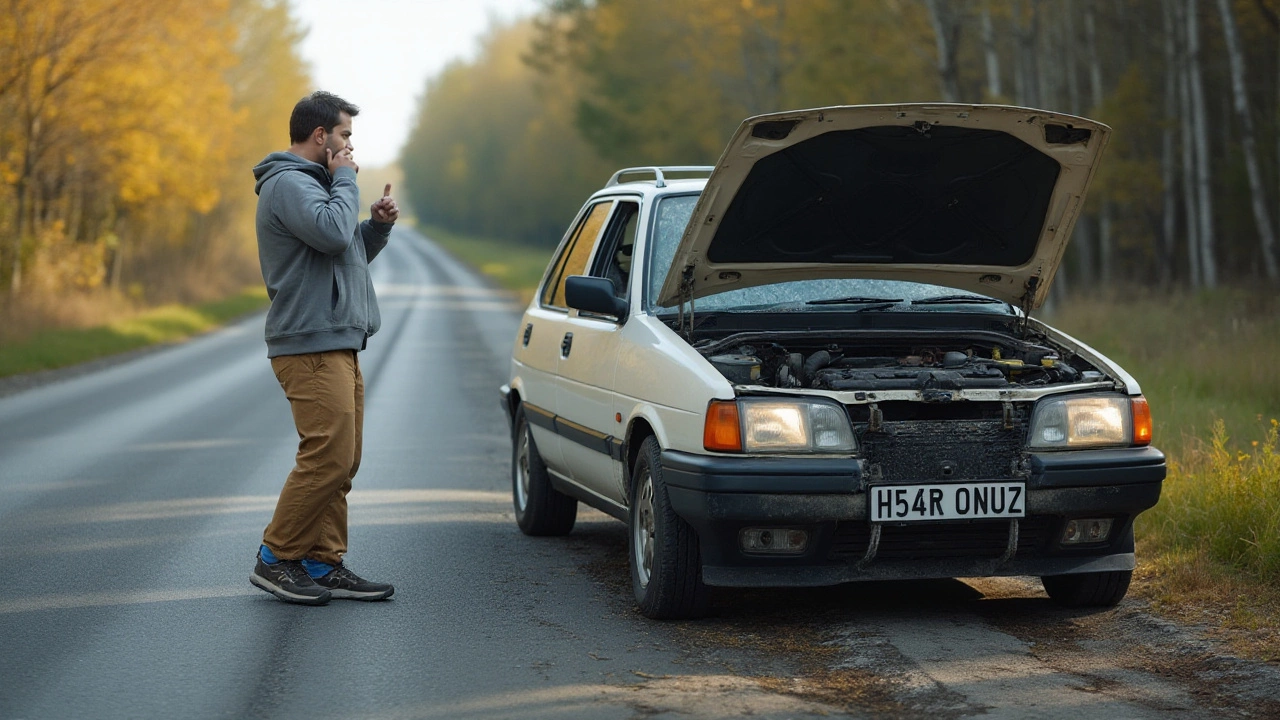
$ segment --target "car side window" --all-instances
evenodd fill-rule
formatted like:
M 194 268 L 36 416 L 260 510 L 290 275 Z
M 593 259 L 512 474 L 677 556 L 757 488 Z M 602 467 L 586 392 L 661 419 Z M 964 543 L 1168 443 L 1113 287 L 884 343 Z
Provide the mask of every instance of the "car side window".
M 556 261 L 544 287 L 541 301 L 541 305 L 561 308 L 567 307 L 564 300 L 564 283 L 568 276 L 585 274 L 588 259 L 613 204 L 612 200 L 593 205 L 568 241 Z
M 596 255 L 591 276 L 609 278 L 614 283 L 615 295 L 626 300 L 628 293 L 628 282 L 632 268 L 632 257 L 636 236 L 639 212 L 639 203 L 629 201 L 619 201 L 599 244 L 601 249 Z

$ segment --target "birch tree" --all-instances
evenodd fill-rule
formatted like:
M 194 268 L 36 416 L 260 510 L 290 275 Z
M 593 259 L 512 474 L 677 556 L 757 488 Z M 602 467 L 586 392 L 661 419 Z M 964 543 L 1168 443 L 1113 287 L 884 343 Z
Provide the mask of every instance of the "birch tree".
M 1192 288 L 1203 287 L 1204 275 L 1201 265 L 1202 254 L 1201 250 L 1200 215 L 1202 211 L 1196 183 L 1197 168 L 1194 127 L 1196 114 L 1191 89 L 1191 59 L 1188 52 L 1188 8 L 1185 0 L 1168 0 L 1173 6 L 1176 27 L 1175 38 L 1178 54 L 1179 97 L 1182 157 L 1182 175 L 1183 203 L 1186 220 L 1185 226 L 1188 261 L 1189 282 Z
M 988 100 L 995 101 L 1002 97 L 999 54 L 997 50 L 994 27 L 991 14 L 990 0 L 984 0 L 981 15 L 981 23 L 986 76 L 986 88 Z
M 1187 38 L 1187 62 L 1189 77 L 1196 173 L 1195 180 L 1198 202 L 1200 266 L 1204 286 L 1214 289 L 1217 285 L 1217 275 L 1213 229 L 1213 206 L 1211 188 L 1210 154 L 1200 52 L 1198 0 L 1187 0 L 1186 24 Z
M 937 65 L 943 98 L 947 102 L 958 102 L 960 97 L 959 80 L 959 71 L 957 59 L 962 23 L 962 9 L 960 4 L 946 0 L 925 0 L 934 30 L 937 49 Z
M 1103 100 L 1102 61 L 1097 40 L 1096 17 L 1096 4 L 1092 1 L 1086 5 L 1085 24 L 1087 54 L 1089 58 L 1090 74 L 1090 91 L 1091 107 L 1096 109 L 1101 107 Z M 1101 282 L 1106 283 L 1112 279 L 1112 265 L 1114 257 L 1112 235 L 1112 211 L 1111 206 L 1104 197 L 1099 205 L 1097 241 L 1097 268 Z
M 1161 285 L 1167 285 L 1171 282 L 1176 230 L 1176 207 L 1175 184 L 1176 163 L 1175 154 L 1175 130 L 1177 126 L 1178 57 L 1177 52 L 1177 25 L 1171 0 L 1162 0 L 1164 60 L 1164 123 L 1162 129 L 1161 158 L 1162 202 L 1161 246 L 1158 253 Z
M 1234 10 L 1228 0 L 1216 0 L 1221 17 L 1228 52 L 1234 107 L 1241 120 L 1242 132 L 1241 143 L 1250 186 L 1253 212 L 1259 238 L 1264 265 L 1268 281 L 1277 281 L 1278 273 L 1274 247 L 1274 232 L 1267 207 L 1266 194 L 1258 161 L 1255 131 L 1245 80 L 1245 60 Z

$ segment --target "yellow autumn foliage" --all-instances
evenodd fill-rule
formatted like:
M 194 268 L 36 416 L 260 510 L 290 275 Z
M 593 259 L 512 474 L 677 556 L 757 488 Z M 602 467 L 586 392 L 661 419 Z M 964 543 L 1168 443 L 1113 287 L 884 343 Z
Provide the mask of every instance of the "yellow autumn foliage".
M 198 299 L 252 276 L 253 260 L 243 223 L 253 204 L 248 169 L 281 137 L 291 104 L 309 90 L 309 80 L 296 48 L 302 34 L 295 28 L 285 0 L 10 0 L 0 15 L 0 296 L 12 302 L 32 294 L 133 285 L 160 299 L 185 294 Z

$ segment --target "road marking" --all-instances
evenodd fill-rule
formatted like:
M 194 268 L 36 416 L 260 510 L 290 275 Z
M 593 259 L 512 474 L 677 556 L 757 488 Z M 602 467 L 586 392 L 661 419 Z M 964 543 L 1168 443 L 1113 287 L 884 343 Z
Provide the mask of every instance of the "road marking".
M 159 520 L 244 513 L 268 513 L 275 508 L 278 497 L 274 495 L 188 498 L 173 500 L 124 503 L 78 508 L 71 511 L 40 511 L 31 513 L 20 520 L 22 524 L 48 525 Z M 439 489 L 393 489 L 389 490 L 355 490 L 348 495 L 348 506 L 371 507 L 411 503 L 436 504 L 447 503 L 510 504 L 510 494 L 506 492 Z
M 157 590 L 95 593 L 68 595 L 45 595 L 0 602 L 0 615 L 17 613 L 155 603 L 257 595 L 260 591 L 251 587 L 237 587 L 222 586 L 214 587 L 174 590 Z
M 199 450 L 203 449 L 229 447 L 252 444 L 254 441 L 246 439 L 229 439 L 211 439 L 139 444 L 128 446 L 128 450 L 141 451 Z

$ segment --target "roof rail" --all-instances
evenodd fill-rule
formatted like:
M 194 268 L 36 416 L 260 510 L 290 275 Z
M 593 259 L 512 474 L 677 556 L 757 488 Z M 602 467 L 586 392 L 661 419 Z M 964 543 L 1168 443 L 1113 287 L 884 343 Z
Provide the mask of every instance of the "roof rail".
M 684 174 L 688 173 L 709 174 L 714 170 L 714 166 L 648 166 L 627 168 L 617 171 L 606 184 L 606 188 L 620 183 L 620 178 L 625 175 L 645 174 L 654 176 L 656 187 L 661 188 L 666 186 L 666 180 L 663 173 L 677 173 Z

